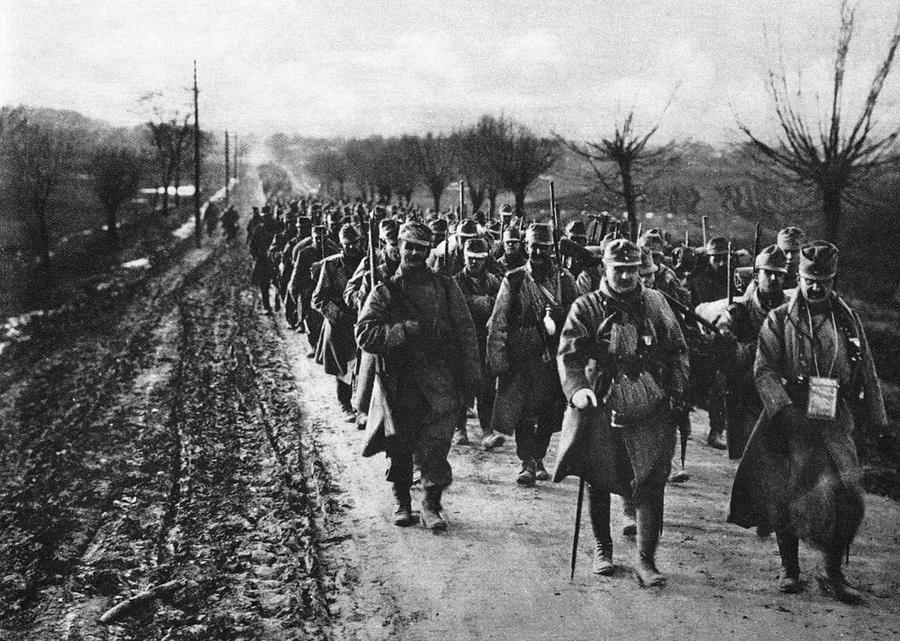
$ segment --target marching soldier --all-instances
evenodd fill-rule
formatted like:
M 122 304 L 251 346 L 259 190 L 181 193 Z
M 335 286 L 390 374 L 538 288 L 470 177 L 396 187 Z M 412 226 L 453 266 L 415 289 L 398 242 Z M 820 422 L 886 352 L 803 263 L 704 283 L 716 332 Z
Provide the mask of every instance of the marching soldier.
M 356 422 L 356 415 L 351 405 L 352 390 L 351 383 L 356 357 L 356 344 L 354 338 L 354 327 L 357 309 L 346 304 L 343 296 L 348 281 L 353 274 L 362 258 L 358 232 L 348 223 L 340 229 L 341 253 L 327 258 L 321 270 L 319 280 L 311 299 L 312 305 L 324 318 L 316 352 L 316 362 L 323 365 L 326 374 L 336 376 L 337 397 L 343 411 L 345 422 Z
M 438 249 L 445 241 L 447 237 L 448 229 L 447 219 L 437 218 L 427 223 L 432 232 L 433 244 L 433 249 Z
M 776 239 L 776 244 L 785 254 L 787 258 L 787 273 L 784 279 L 784 289 L 792 289 L 798 287 L 798 271 L 800 259 L 800 252 L 804 239 L 804 234 L 802 230 L 796 227 L 791 226 L 783 229 L 778 232 Z
M 580 220 L 573 220 L 567 224 L 565 231 L 565 237 L 577 246 L 582 248 L 586 246 L 587 242 L 587 231 L 584 222 Z M 567 257 L 566 255 L 565 266 L 575 280 L 586 267 L 583 255 L 573 250 Z
M 559 375 L 553 358 L 558 344 L 558 331 L 571 304 L 577 296 L 572 277 L 565 269 L 552 263 L 553 237 L 549 225 L 537 223 L 530 226 L 526 235 L 527 264 L 509 272 L 503 279 L 488 327 L 487 360 L 491 373 L 498 376 L 498 386 L 492 421 L 493 430 L 505 434 L 514 434 L 521 468 L 516 480 L 520 485 L 531 486 L 538 480 L 547 480 L 549 476 L 543 462 L 552 434 L 560 429 L 564 405 L 560 390 Z
M 743 453 L 746 441 L 763 408 L 754 384 L 753 367 L 761 328 L 769 312 L 784 303 L 784 296 L 782 284 L 787 271 L 787 262 L 784 252 L 774 244 L 759 252 L 755 262 L 754 287 L 750 288 L 749 296 L 735 302 L 716 320 L 720 333 L 732 341 L 730 364 L 726 366 L 727 396 L 726 410 L 728 414 L 727 444 L 730 459 L 739 459 Z
M 647 232 L 638 240 L 637 245 L 642 248 L 646 248 L 650 252 L 653 262 L 657 267 L 653 281 L 653 288 L 663 292 L 678 301 L 686 305 L 691 303 L 691 293 L 682 283 L 672 268 L 667 265 L 664 260 L 665 254 L 665 242 L 662 236 L 656 233 Z
M 594 256 L 594 264 L 586 264 L 584 268 L 576 279 L 576 288 L 580 296 L 586 294 L 597 289 L 599 286 L 603 276 L 603 269 L 602 258 L 604 245 L 589 245 L 584 248 Z
M 728 241 L 721 237 L 716 237 L 709 240 L 706 246 L 707 261 L 703 269 L 698 270 L 693 276 L 691 287 L 694 307 L 702 303 L 719 300 L 726 298 L 728 281 L 731 277 L 727 272 Z
M 365 302 L 356 325 L 356 340 L 363 350 L 384 357 L 386 371 L 395 379 L 390 404 L 400 443 L 388 452 L 390 463 L 387 478 L 392 484 L 397 506 L 393 522 L 403 527 L 418 521 L 412 511 L 410 494 L 414 462 L 418 465 L 425 494 L 421 515 L 425 526 L 435 531 L 446 530 L 447 524 L 442 515 L 442 493 L 452 480 L 452 470 L 447 458 L 460 413 L 470 406 L 480 386 L 481 368 L 474 325 L 459 287 L 449 276 L 429 269 L 426 262 L 431 246 L 431 231 L 424 223 L 405 223 L 399 230 L 401 261 L 397 273 L 374 289 Z
M 609 525 L 610 493 L 617 493 L 635 504 L 637 515 L 637 555 L 634 573 L 643 587 L 664 585 L 665 578 L 655 566 L 655 554 L 662 525 L 664 492 L 676 436 L 670 410 L 681 405 L 689 374 L 687 347 L 675 316 L 660 293 L 642 286 L 639 278 L 640 250 L 633 242 L 619 238 L 608 245 L 604 255 L 605 275 L 599 289 L 577 299 L 568 314 L 560 341 L 557 359 L 563 392 L 569 403 L 554 481 L 573 473 L 580 476 L 589 483 L 589 510 L 595 538 L 594 572 L 607 575 L 614 572 L 612 542 Z
M 268 250 L 277 231 L 277 224 L 272 218 L 267 207 L 264 207 L 261 217 L 261 221 L 257 223 L 252 232 L 249 242 L 251 255 L 254 260 L 254 265 L 250 280 L 260 289 L 262 297 L 262 304 L 266 314 L 271 315 L 270 290 L 273 272 L 273 266 L 269 257 Z
M 464 268 L 465 264 L 463 249 L 466 240 L 478 236 L 477 224 L 471 219 L 465 219 L 458 225 L 453 242 L 446 242 L 434 248 L 429 257 L 428 264 L 432 269 L 452 276 L 457 274 Z
M 289 288 L 298 305 L 298 320 L 305 327 L 311 349 L 315 350 L 318 343 L 319 334 L 322 324 L 322 316 L 312 308 L 311 301 L 312 292 L 318 281 L 317 277 L 313 276 L 313 265 L 317 262 L 340 251 L 326 236 L 327 231 L 325 225 L 315 225 L 312 229 L 312 237 L 297 244 L 294 249 L 293 266 L 293 272 L 289 284 Z M 308 355 L 314 356 L 314 351 Z
M 803 539 L 823 552 L 825 569 L 822 585 L 841 601 L 858 604 L 862 595 L 846 583 L 841 565 L 864 515 L 864 492 L 852 433 L 857 422 L 882 433 L 887 428 L 887 418 L 871 352 L 859 318 L 833 289 L 839 251 L 831 243 L 817 241 L 802 248 L 799 266 L 800 286 L 785 304 L 770 312 L 762 326 L 753 373 L 764 410 L 747 444 L 732 487 L 729 522 L 776 533 L 782 566 L 777 589 L 790 594 L 803 589 L 799 579 L 798 540 Z
M 518 227 L 507 227 L 503 234 L 503 254 L 497 261 L 502 276 L 519 267 L 525 264 L 527 260 L 522 247 L 522 237 L 521 232 Z
M 462 292 L 475 326 L 482 367 L 482 384 L 476 394 L 478 419 L 482 430 L 482 446 L 486 451 L 498 447 L 505 442 L 504 436 L 493 431 L 491 427 L 493 407 L 495 398 L 495 379 L 487 371 L 485 356 L 487 336 L 487 324 L 492 312 L 500 285 L 500 279 L 487 271 L 487 265 L 489 250 L 487 242 L 481 238 L 472 238 L 467 241 L 464 250 L 466 266 L 455 278 Z M 457 444 L 464 444 L 468 442 L 468 436 L 466 432 L 466 416 L 462 415 L 461 425 L 457 430 Z

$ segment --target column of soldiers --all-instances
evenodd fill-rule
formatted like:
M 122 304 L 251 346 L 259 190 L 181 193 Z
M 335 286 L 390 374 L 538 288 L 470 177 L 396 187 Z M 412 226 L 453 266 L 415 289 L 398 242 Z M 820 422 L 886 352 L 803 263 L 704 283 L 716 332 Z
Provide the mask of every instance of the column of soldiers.
M 575 219 L 563 232 L 504 210 L 497 222 L 397 207 L 348 206 L 313 199 L 255 209 L 248 230 L 254 285 L 260 288 L 263 310 L 271 316 L 270 289 L 275 286 L 275 312 L 283 303 L 287 324 L 309 337 L 311 355 L 336 381 L 336 397 L 346 420 L 365 430 L 365 453 L 386 452 L 397 526 L 420 523 L 436 532 L 449 528 L 441 504 L 451 480 L 450 446 L 471 444 L 467 416 L 477 416 L 483 450 L 495 450 L 512 436 L 520 465 L 514 481 L 523 486 L 575 474 L 587 485 L 594 544 L 593 572 L 610 576 L 615 570 L 610 522 L 610 494 L 621 495 L 629 522 L 624 533 L 637 536 L 634 574 L 643 587 L 666 583 L 654 560 L 662 525 L 666 482 L 685 482 L 684 455 L 694 407 L 708 409 L 710 428 L 705 443 L 739 461 L 728 520 L 765 536 L 775 533 L 783 567 L 776 587 L 787 594 L 801 590 L 797 544 L 802 539 L 824 552 L 823 586 L 841 601 L 858 602 L 862 597 L 844 578 L 841 562 L 863 518 L 863 493 L 852 433 L 855 421 L 884 432 L 887 420 L 872 358 L 859 318 L 834 290 L 838 249 L 824 241 L 806 242 L 798 227 L 780 230 L 775 243 L 757 253 L 735 252 L 724 237 L 714 237 L 697 249 L 675 243 L 660 229 L 647 230 L 635 242 Z M 552 435 L 562 431 L 554 470 L 546 460 Z M 412 506 L 412 487 L 420 483 L 424 497 L 418 510 Z

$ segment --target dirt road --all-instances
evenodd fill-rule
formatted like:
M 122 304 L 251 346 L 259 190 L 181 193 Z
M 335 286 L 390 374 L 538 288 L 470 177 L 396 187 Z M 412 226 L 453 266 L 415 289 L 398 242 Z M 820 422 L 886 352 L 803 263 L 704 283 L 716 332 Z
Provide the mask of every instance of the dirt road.
M 689 450 L 689 483 L 668 488 L 659 564 L 670 580 L 663 590 L 640 590 L 630 575 L 633 541 L 615 536 L 617 576 L 601 580 L 590 574 L 591 537 L 585 521 L 574 583 L 567 579 L 577 484 L 573 481 L 524 489 L 515 484 L 516 463 L 512 443 L 493 453 L 454 445 L 451 458 L 456 478 L 444 501 L 451 529 L 443 535 L 389 525 L 391 507 L 382 458 L 360 458 L 361 433 L 340 419 L 332 380 L 307 358 L 307 337 L 288 331 L 282 320 L 262 315 L 249 286 L 246 247 L 211 243 L 157 274 L 128 300 L 112 301 L 79 315 L 18 361 L 4 363 L 0 383 L 0 639 L 555 639 L 886 639 L 900 636 L 900 506 L 873 495 L 847 572 L 867 594 L 866 606 L 848 607 L 822 596 L 814 581 L 818 557 L 804 548 L 801 563 L 809 588 L 799 596 L 779 595 L 773 588 L 779 565 L 774 541 L 723 523 L 734 463 L 695 440 Z M 257 194 L 245 186 L 237 193 L 241 212 L 256 202 Z M 623 526 L 618 504 L 613 510 L 615 532 Z M 694 432 L 704 436 L 703 414 L 698 414 Z

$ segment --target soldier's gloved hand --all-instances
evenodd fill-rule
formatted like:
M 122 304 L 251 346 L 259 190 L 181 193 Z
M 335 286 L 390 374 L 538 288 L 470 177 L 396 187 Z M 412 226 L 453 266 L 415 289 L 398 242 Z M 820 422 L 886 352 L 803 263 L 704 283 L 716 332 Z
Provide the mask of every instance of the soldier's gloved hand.
M 595 393 L 590 388 L 583 388 L 576 391 L 572 396 L 569 403 L 578 410 L 584 410 L 590 407 L 597 407 L 598 403 Z

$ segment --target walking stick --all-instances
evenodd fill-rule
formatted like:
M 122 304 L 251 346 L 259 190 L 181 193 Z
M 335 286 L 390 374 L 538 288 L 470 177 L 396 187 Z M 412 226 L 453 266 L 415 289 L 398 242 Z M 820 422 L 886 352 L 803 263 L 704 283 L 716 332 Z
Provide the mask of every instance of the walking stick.
M 577 556 L 578 541 L 579 537 L 582 515 L 582 509 L 585 486 L 585 482 L 584 478 L 580 478 L 579 487 L 576 510 L 575 524 L 571 557 L 571 562 L 570 581 L 574 581 L 574 575 Z

